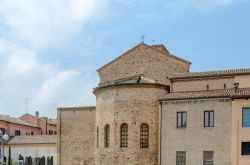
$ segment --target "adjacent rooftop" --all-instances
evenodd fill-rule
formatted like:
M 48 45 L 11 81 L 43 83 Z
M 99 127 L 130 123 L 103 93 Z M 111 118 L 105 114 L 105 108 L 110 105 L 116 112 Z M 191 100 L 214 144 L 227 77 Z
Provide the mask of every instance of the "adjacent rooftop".
M 173 75 L 175 76 L 169 77 L 170 81 L 172 79 L 177 79 L 194 78 L 209 77 L 222 76 L 226 76 L 237 75 L 241 75 L 250 74 L 250 68 L 247 68 L 243 69 L 238 69 L 222 70 L 215 71 L 199 72 L 184 73 L 180 73 Z
M 167 95 L 160 99 L 161 101 L 174 100 L 179 100 L 196 99 L 215 98 L 250 98 L 250 88 L 240 88 L 238 89 L 224 89 L 214 90 L 200 91 L 182 92 L 171 93 Z

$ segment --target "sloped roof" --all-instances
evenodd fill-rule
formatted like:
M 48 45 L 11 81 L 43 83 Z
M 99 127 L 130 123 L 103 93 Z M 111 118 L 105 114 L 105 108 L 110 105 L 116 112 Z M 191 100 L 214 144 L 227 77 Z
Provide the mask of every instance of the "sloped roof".
M 15 123 L 16 124 L 28 126 L 33 127 L 40 128 L 38 126 L 31 124 L 18 118 L 16 118 L 8 116 L 0 115 L 0 119 L 1 121 L 5 121 L 11 123 Z
M 57 125 L 57 119 L 48 119 L 47 122 L 48 124 Z M 25 116 L 29 116 L 36 119 L 37 117 L 31 114 L 27 113 L 18 118 L 21 118 Z M 42 118 L 39 118 L 40 121 L 46 122 L 46 120 Z
M 96 89 L 95 87 L 95 90 L 99 88 L 103 88 L 105 87 L 118 85 L 129 84 L 153 84 L 162 85 L 164 84 L 160 84 L 155 80 L 149 79 L 145 77 L 142 76 L 144 75 L 138 75 L 134 76 L 125 78 L 112 81 L 104 83 L 100 83 Z M 165 84 L 164 86 L 166 86 Z
M 215 71 L 199 72 L 183 73 L 178 73 L 168 78 L 171 79 L 176 79 L 193 78 L 209 77 L 218 76 L 224 76 L 237 75 L 241 75 L 250 74 L 250 68 L 247 68 L 243 69 L 238 69 L 222 70 Z
M 158 44 L 156 45 L 151 45 L 152 47 L 157 49 L 160 50 L 164 51 L 168 53 L 169 53 L 169 52 L 166 47 L 162 44 Z
M 167 50 L 164 45 L 148 45 L 144 43 L 141 43 L 132 48 L 127 51 L 118 57 L 101 67 L 102 68 L 97 69 L 98 72 L 102 70 L 103 69 L 116 61 L 124 56 L 128 54 L 139 47 L 143 45 L 156 51 L 161 53 L 162 54 L 166 56 L 171 57 L 183 62 L 191 64 L 192 63 L 182 58 L 176 56 L 169 53 L 168 50 Z M 166 50 L 165 51 L 160 49 L 166 49 Z
M 56 144 L 57 142 L 57 135 L 33 135 L 31 136 L 15 136 L 11 137 L 9 141 L 8 140 L 8 144 Z
M 179 100 L 194 99 L 211 98 L 242 98 L 249 97 L 250 99 L 250 88 L 239 88 L 236 92 L 235 89 L 223 89 L 215 90 L 199 91 L 181 92 L 171 93 L 167 95 L 160 99 L 160 100 L 164 101 L 165 100 Z

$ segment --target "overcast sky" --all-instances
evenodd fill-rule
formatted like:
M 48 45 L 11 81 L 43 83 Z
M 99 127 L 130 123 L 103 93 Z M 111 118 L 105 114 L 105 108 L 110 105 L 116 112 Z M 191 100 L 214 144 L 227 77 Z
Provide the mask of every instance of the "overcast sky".
M 99 80 L 96 69 L 138 44 L 143 33 L 146 37 L 144 41 L 148 44 L 157 43 L 164 44 L 170 52 L 192 62 L 191 71 L 202 71 L 235 68 L 250 68 L 250 0 L 0 0 L 0 114 L 18 116 L 26 112 L 25 100 L 28 96 L 28 112 L 33 114 L 37 109 L 42 116 L 56 117 L 56 108 L 64 106 L 80 106 L 95 105 L 95 98 L 92 92 Z

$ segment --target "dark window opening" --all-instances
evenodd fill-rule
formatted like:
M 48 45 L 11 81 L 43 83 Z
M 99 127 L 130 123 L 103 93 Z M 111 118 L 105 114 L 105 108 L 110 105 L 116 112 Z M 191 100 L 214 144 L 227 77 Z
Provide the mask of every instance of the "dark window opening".
M 177 128 L 185 128 L 187 124 L 187 113 L 185 112 L 177 112 Z
M 121 136 L 120 139 L 120 147 L 124 147 L 124 148 L 128 147 L 128 127 L 126 123 L 124 123 L 121 125 L 120 136 Z
M 242 142 L 241 145 L 241 155 L 250 155 L 250 142 Z
M 204 114 L 204 127 L 214 127 L 214 111 L 205 111 Z
M 110 146 L 110 126 L 107 124 L 104 128 L 104 147 L 107 148 Z
M 146 123 L 142 123 L 144 124 L 141 124 L 140 129 L 140 148 L 148 148 L 149 146 L 149 128 L 147 124 Z
M 177 151 L 176 154 L 176 165 L 186 165 L 186 152 L 184 151 Z
M 213 161 L 214 153 L 213 151 L 204 151 L 203 154 L 203 165 L 213 165 Z
M 19 130 L 15 130 L 15 136 L 20 136 L 21 135 L 21 131 Z

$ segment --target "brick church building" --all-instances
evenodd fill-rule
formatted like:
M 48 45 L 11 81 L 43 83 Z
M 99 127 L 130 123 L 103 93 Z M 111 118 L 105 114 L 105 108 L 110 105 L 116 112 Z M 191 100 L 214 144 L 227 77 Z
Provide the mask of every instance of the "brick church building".
M 243 69 L 189 73 L 191 62 L 171 54 L 164 45 L 149 45 L 141 43 L 97 70 L 101 82 L 94 90 L 96 101 L 96 107 L 64 107 L 58 108 L 58 165 L 65 165 L 71 164 L 78 165 L 86 164 L 107 165 L 127 164 L 132 165 L 176 165 L 245 165 L 250 164 L 250 69 Z

